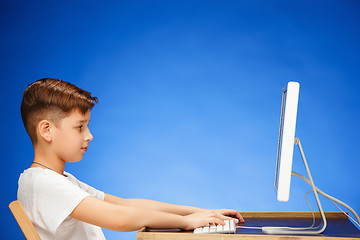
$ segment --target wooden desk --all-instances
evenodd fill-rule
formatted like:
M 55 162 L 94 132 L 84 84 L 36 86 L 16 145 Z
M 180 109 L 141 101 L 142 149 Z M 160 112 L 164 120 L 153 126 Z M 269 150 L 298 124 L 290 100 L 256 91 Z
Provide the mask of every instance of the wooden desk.
M 257 239 L 274 240 L 300 240 L 302 239 L 311 240 L 330 239 L 328 240 L 338 239 L 343 240 L 360 239 L 360 232 L 343 213 L 337 212 L 325 212 L 328 224 L 326 229 L 322 234 L 314 235 L 271 235 L 263 234 L 259 229 L 244 229 L 238 228 L 236 234 L 193 234 L 192 231 L 183 231 L 179 229 L 151 229 L 145 228 L 140 230 L 137 234 L 137 240 L 161 240 L 182 239 L 201 240 L 218 239 L 225 240 L 246 239 L 253 240 Z M 304 227 L 312 225 L 312 214 L 309 212 L 243 212 L 241 214 L 246 221 L 244 226 L 283 226 Z M 315 213 L 316 221 L 315 226 L 322 222 L 319 213 Z

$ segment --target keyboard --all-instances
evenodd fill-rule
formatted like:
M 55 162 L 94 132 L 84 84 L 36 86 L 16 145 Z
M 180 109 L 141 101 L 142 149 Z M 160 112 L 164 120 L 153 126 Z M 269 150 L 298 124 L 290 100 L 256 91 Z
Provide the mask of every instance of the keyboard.
M 230 233 L 235 234 L 236 232 L 236 225 L 235 220 L 224 220 L 224 221 L 226 225 L 225 226 L 218 224 L 220 225 L 210 225 L 194 229 L 194 233 L 197 234 L 208 234 L 215 233 L 219 234 L 224 233 Z

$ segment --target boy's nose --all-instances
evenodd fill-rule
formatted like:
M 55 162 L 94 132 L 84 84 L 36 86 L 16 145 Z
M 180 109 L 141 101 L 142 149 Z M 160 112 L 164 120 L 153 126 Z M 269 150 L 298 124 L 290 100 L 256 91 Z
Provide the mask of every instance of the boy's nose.
M 86 141 L 92 141 L 93 140 L 93 136 L 90 131 L 91 130 L 89 130 L 85 138 Z

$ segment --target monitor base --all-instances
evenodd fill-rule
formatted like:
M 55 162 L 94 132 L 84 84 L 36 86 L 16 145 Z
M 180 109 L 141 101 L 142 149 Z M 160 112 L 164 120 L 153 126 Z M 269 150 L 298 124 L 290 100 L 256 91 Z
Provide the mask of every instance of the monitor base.
M 262 227 L 262 232 L 266 233 L 267 234 L 301 234 L 310 235 L 319 234 L 323 232 L 326 228 L 327 227 L 327 223 L 326 218 L 321 205 L 318 195 L 318 190 L 315 185 L 312 178 L 309 167 L 306 160 L 305 155 L 300 142 L 299 138 L 295 137 L 295 141 L 294 144 L 298 145 L 299 150 L 301 154 L 309 179 L 306 179 L 309 181 L 305 181 L 312 187 L 313 194 L 314 193 L 317 204 L 322 220 L 322 227 L 320 228 L 321 225 L 317 227 L 313 227 L 313 226 L 306 228 L 307 227 L 302 228 L 288 227 Z M 294 172 L 292 172 L 292 176 L 296 176 L 301 175 Z
M 290 235 L 294 234 L 295 235 L 316 235 L 321 233 L 323 231 L 318 230 L 308 229 L 302 229 L 302 231 L 300 227 L 299 229 L 288 227 L 262 227 L 262 232 L 266 234 L 281 235 Z

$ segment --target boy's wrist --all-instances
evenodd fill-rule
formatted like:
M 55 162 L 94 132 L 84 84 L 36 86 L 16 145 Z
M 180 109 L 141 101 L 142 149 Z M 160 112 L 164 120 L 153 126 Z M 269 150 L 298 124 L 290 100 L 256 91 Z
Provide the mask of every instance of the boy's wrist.
M 186 214 L 182 214 L 183 216 L 192 214 L 194 213 L 206 211 L 206 209 L 195 207 L 188 206 L 188 208 L 186 212 Z
M 186 216 L 181 216 L 182 220 L 181 222 L 182 222 L 181 226 L 179 226 L 181 229 L 186 230 L 191 230 L 194 228 L 191 228 L 191 224 L 189 218 Z

